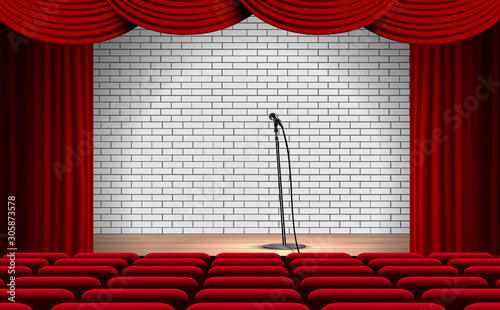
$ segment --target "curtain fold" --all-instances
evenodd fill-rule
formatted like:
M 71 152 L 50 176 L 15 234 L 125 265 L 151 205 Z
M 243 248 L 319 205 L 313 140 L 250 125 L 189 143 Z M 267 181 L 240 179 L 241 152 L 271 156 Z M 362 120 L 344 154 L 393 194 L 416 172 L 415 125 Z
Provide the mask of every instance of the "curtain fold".
M 148 29 L 164 33 L 185 35 L 206 33 L 221 30 L 234 25 L 240 22 L 251 15 L 241 3 L 239 0 L 188 0 L 184 1 L 166 0 L 107 0 L 111 7 L 128 20 L 138 25 Z
M 267 23 L 288 31 L 307 34 L 332 34 L 346 32 L 360 28 L 372 23 L 385 14 L 396 4 L 397 0 L 364 0 L 360 1 L 344 0 L 333 1 L 309 0 L 242 0 L 242 2 L 252 13 Z
M 454 42 L 466 39 L 481 33 L 494 25 L 500 21 L 500 1 L 496 0 L 435 0 L 431 1 L 427 0 L 399 0 L 393 8 L 379 19 L 367 27 L 367 29 L 384 37 L 401 42 L 419 44 L 440 44 Z
M 2 197 L 16 196 L 16 235 L 18 251 L 61 251 L 70 255 L 80 252 L 93 251 L 93 152 L 92 148 L 93 108 L 93 45 L 56 45 L 22 37 L 0 24 L 0 65 L 2 105 L 2 124 L 9 134 L 3 136 L 4 151 L 2 155 L 3 174 Z M 8 38 L 18 37 L 17 44 Z
M 498 193 L 500 189 L 499 149 L 500 93 L 500 23 L 478 36 L 456 43 L 437 45 L 411 45 L 410 56 L 410 68 L 411 176 L 410 188 L 411 214 L 410 230 L 411 250 L 425 255 L 437 251 L 483 251 L 498 255 L 500 251 L 500 219 Z
M 129 22 L 112 9 L 105 0 L 70 0 L 58 1 L 42 0 L 38 1 L 30 0 L 0 0 L 0 20 L 14 30 L 27 37 L 52 43 L 67 44 L 85 44 L 103 41 L 119 36 L 133 29 L 135 25 Z

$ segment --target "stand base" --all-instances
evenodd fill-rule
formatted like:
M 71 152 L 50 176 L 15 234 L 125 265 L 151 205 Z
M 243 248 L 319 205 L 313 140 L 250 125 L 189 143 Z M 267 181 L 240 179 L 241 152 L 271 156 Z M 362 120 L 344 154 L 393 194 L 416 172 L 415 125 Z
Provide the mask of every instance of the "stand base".
M 292 250 L 297 248 L 296 244 L 288 243 L 285 245 L 284 245 L 280 243 L 276 243 L 274 244 L 267 244 L 262 247 L 266 248 L 271 249 Z M 304 248 L 307 246 L 303 244 L 298 244 L 298 247 L 299 249 Z

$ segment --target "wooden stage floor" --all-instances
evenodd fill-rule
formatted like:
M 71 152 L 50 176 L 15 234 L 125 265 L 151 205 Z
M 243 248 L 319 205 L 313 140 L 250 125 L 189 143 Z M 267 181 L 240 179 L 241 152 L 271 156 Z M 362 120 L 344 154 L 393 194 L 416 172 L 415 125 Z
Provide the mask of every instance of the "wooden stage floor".
M 102 234 L 94 236 L 94 252 L 134 252 L 141 256 L 153 252 L 204 252 L 212 256 L 222 252 L 275 252 L 283 256 L 296 251 L 295 249 L 289 250 L 271 250 L 262 248 L 264 244 L 273 243 L 281 243 L 281 235 L 224 235 L 198 234 L 178 235 L 144 234 L 140 235 L 134 234 Z M 328 235 L 297 235 L 298 242 L 308 246 L 300 252 L 345 252 L 354 256 L 364 252 L 409 252 L 409 235 L 405 234 L 390 235 L 386 234 L 365 235 L 359 234 L 344 235 L 338 234 Z M 291 244 L 294 240 L 293 235 L 287 235 L 287 242 Z

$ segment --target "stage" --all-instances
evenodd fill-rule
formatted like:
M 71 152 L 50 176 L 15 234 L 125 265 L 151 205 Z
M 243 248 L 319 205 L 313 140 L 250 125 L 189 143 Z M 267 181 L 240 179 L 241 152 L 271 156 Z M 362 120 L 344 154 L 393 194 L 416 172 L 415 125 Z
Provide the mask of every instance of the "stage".
M 284 256 L 297 250 L 270 250 L 262 248 L 264 244 L 281 242 L 281 235 L 261 235 L 257 234 L 241 235 L 229 235 L 193 234 L 189 235 L 159 234 L 100 234 L 94 236 L 94 252 L 134 252 L 141 256 L 153 252 L 204 252 L 212 256 L 222 252 L 275 252 Z M 330 235 L 298 235 L 298 242 L 308 246 L 300 252 L 346 252 L 354 256 L 364 252 L 409 252 L 409 234 L 390 234 L 369 235 L 359 234 L 342 235 L 332 234 Z M 287 235 L 287 243 L 294 243 L 293 235 Z

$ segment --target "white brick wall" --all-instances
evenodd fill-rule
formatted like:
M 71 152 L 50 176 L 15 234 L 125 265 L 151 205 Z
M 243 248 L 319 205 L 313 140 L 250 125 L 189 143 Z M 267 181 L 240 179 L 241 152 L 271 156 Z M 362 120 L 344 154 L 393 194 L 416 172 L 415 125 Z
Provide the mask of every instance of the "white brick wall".
M 95 157 L 95 234 L 120 233 L 280 233 L 276 181 L 276 166 L 272 124 L 266 115 L 276 112 L 285 124 L 291 147 L 297 227 L 300 234 L 355 233 L 409 233 L 409 46 L 382 38 L 363 29 L 333 36 L 306 36 L 279 30 L 253 17 L 245 21 L 226 30 L 198 36 L 171 36 L 139 28 L 118 38 L 95 45 Z M 286 195 L 288 186 L 286 156 L 282 156 Z M 287 207 L 290 196 L 285 196 Z

